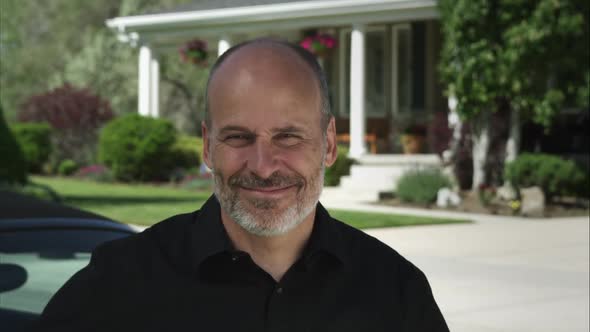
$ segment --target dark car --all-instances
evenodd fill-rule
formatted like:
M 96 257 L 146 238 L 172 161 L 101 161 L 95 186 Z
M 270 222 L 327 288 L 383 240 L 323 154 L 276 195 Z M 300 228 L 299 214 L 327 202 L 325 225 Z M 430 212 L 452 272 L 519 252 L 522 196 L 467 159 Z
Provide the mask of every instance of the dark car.
M 92 213 L 14 193 L 0 190 L 0 331 L 17 331 L 22 329 L 38 317 L 52 296 L 73 274 L 88 264 L 93 248 L 104 242 L 128 236 L 137 232 L 131 227 Z

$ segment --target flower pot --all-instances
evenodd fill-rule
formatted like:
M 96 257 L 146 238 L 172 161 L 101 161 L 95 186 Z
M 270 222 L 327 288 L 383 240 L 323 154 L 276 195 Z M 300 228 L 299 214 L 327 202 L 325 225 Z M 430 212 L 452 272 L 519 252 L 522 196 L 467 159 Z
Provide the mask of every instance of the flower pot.
M 422 152 L 424 144 L 425 138 L 424 136 L 418 135 L 409 134 L 405 134 L 401 136 L 401 142 L 403 149 L 403 154 L 417 154 Z

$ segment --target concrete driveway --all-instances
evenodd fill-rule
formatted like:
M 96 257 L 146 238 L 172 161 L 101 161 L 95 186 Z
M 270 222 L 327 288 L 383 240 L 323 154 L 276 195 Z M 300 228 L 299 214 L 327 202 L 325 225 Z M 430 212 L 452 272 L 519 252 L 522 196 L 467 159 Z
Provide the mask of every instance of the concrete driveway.
M 504 218 L 474 215 L 476 222 L 472 224 L 408 227 L 371 230 L 366 231 L 391 246 L 423 270 L 429 279 L 436 299 L 452 332 L 555 332 L 559 331 L 576 332 L 589 332 L 589 217 L 540 220 L 516 218 Z M 414 211 L 418 214 L 434 215 L 433 211 Z M 458 213 L 456 217 L 467 216 Z

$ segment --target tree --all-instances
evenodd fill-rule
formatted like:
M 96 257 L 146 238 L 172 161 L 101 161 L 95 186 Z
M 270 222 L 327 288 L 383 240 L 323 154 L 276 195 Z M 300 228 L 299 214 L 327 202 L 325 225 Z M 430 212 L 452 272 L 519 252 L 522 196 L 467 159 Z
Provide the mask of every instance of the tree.
M 87 33 L 82 36 L 85 41 L 84 46 L 80 51 L 68 57 L 63 71 L 57 72 L 50 78 L 49 88 L 54 89 L 67 84 L 88 88 L 100 96 L 108 96 L 111 107 L 116 114 L 135 112 L 137 100 L 137 62 L 136 51 L 127 45 L 120 43 L 114 35 L 105 28 L 91 33 Z
M 108 0 L 97 2 L 84 2 L 65 0 L 44 1 L 40 2 L 12 0 L 1 0 L 0 5 L 0 86 L 0 96 L 3 100 L 7 119 L 14 120 L 19 107 L 29 96 L 47 91 L 51 88 L 48 78 L 62 71 L 69 57 L 80 51 L 86 41 L 81 37 L 86 33 L 90 33 L 103 26 L 106 18 L 116 15 L 120 0 Z
M 174 7 L 188 0 L 121 0 L 87 1 L 57 0 L 36 2 L 36 1 L 0 0 L 0 97 L 3 101 L 6 119 L 10 122 L 15 120 L 17 112 L 23 102 L 32 95 L 43 93 L 67 83 L 90 88 L 93 92 L 110 99 L 116 113 L 135 111 L 137 99 L 137 50 L 118 42 L 115 34 L 105 26 L 105 20 L 116 16 L 135 15 Z
M 588 108 L 588 91 L 590 86 L 589 53 L 589 2 L 580 0 L 440 0 L 439 4 L 444 40 L 440 66 L 442 80 L 448 87 L 447 93 L 455 96 L 457 101 L 456 110 L 461 120 L 470 122 L 473 135 L 473 163 L 474 167 L 473 184 L 474 189 L 487 182 L 485 169 L 490 143 L 490 119 L 494 112 L 503 111 L 510 114 L 510 131 L 506 146 L 506 160 L 512 160 L 517 156 L 520 139 L 520 124 L 523 119 L 529 119 L 548 128 L 557 114 L 565 107 Z

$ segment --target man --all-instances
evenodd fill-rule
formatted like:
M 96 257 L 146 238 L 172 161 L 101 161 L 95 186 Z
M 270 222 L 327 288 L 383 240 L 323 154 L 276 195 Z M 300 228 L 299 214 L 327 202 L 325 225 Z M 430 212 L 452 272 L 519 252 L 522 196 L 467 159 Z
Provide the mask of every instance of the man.
M 170 218 L 135 236 L 103 245 L 94 251 L 90 264 L 73 277 L 55 296 L 44 311 L 40 323 L 45 330 L 76 331 L 405 331 L 448 331 L 423 273 L 393 250 L 377 240 L 332 218 L 318 202 L 323 183 L 324 168 L 333 164 L 336 158 L 335 123 L 331 115 L 326 81 L 315 59 L 306 51 L 284 42 L 264 39 L 243 43 L 227 51 L 212 68 L 208 84 L 206 121 L 202 124 L 204 143 L 203 161 L 214 171 L 215 193 L 199 211 Z

